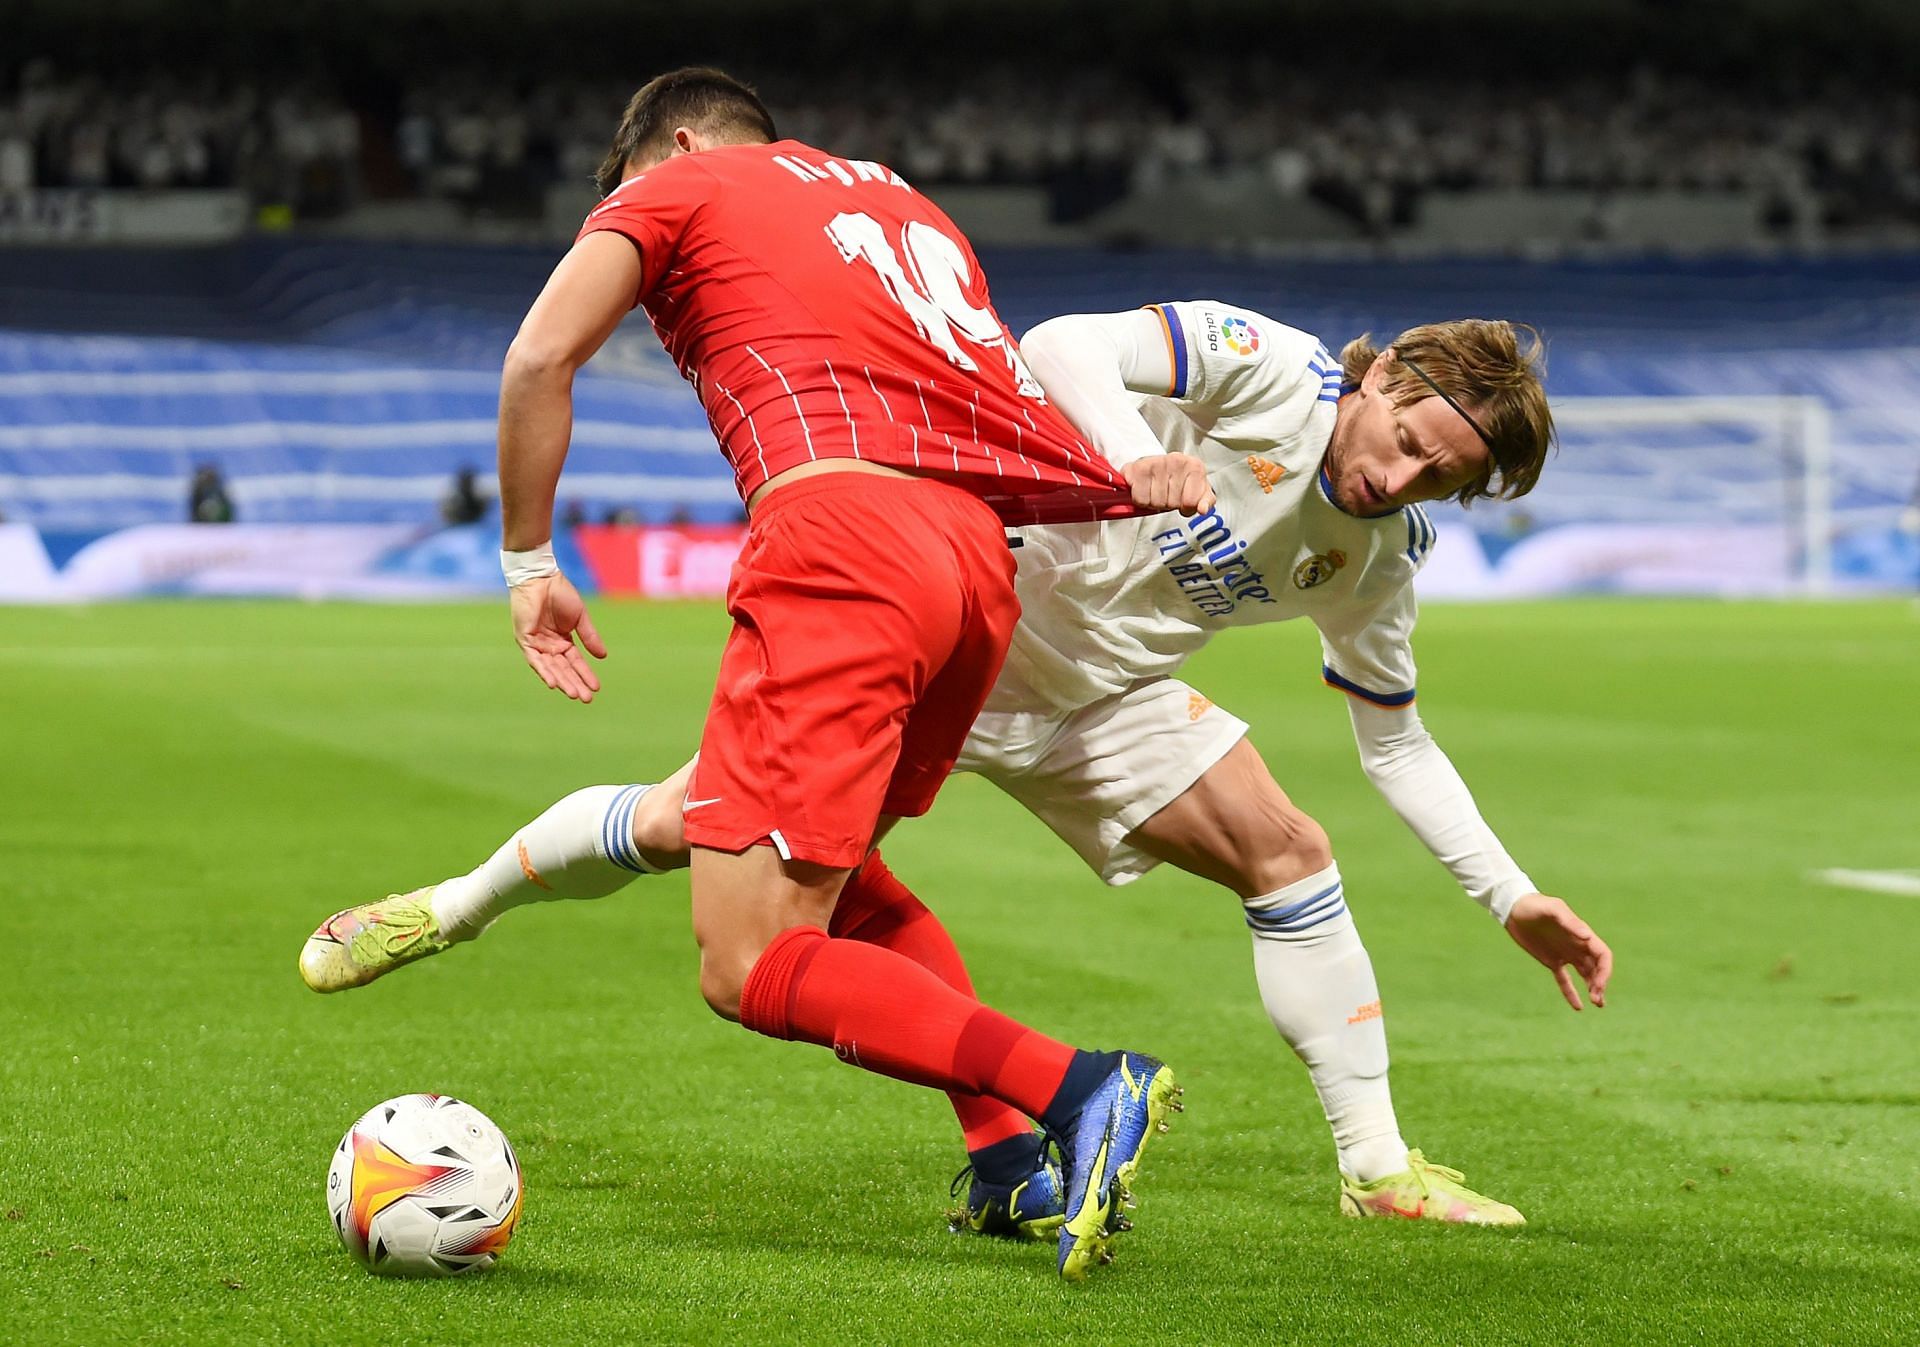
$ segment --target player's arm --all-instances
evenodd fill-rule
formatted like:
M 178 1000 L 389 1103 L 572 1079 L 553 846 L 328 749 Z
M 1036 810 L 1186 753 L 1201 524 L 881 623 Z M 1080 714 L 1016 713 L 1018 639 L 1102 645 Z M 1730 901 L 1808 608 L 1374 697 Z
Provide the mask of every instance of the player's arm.
M 573 640 L 576 631 L 587 650 L 599 659 L 607 653 L 576 590 L 559 571 L 551 550 L 554 499 L 572 431 L 572 383 L 578 370 L 605 342 L 632 306 L 641 281 L 641 258 L 632 241 L 618 234 L 598 231 L 581 238 L 559 264 L 528 313 L 508 351 L 503 367 L 498 432 L 498 469 L 503 528 L 502 549 L 516 639 L 541 681 L 579 701 L 590 701 L 600 684 Z
M 1487 909 L 1520 946 L 1552 972 L 1571 1008 L 1582 1009 L 1581 998 L 1567 970 L 1570 965 L 1584 982 L 1595 1006 L 1603 1006 L 1612 963 L 1611 950 L 1563 900 L 1539 892 L 1484 820 L 1464 780 L 1431 735 L 1410 702 L 1403 706 L 1383 705 L 1349 689 L 1348 702 L 1356 740 L 1366 774 L 1394 810 L 1475 901 Z
M 1118 466 L 1166 452 L 1163 446 L 1138 413 L 1132 393 L 1166 394 L 1172 379 L 1172 362 L 1157 319 L 1147 309 L 1122 313 L 1069 315 L 1044 321 L 1027 333 L 1021 344 L 1022 353 L 1049 398 L 1108 460 Z
M 571 434 L 573 381 L 578 370 L 604 344 L 631 308 L 642 277 L 639 253 L 627 237 L 599 231 L 581 238 L 560 262 L 526 316 L 507 353 L 502 374 L 498 443 L 504 548 L 510 551 L 530 550 L 550 540 L 555 492 Z
M 1316 617 L 1322 636 L 1325 681 L 1346 695 L 1361 761 L 1370 780 L 1400 817 L 1477 903 L 1486 908 L 1521 947 L 1552 972 L 1569 1004 L 1578 1011 L 1582 1002 L 1566 969 L 1570 964 L 1584 981 L 1595 1005 L 1603 1005 L 1611 966 L 1611 951 L 1563 900 L 1540 893 L 1482 817 L 1466 783 L 1427 730 L 1415 707 L 1416 671 L 1410 642 L 1418 608 L 1409 582 L 1371 612 Z
M 1047 396 L 1101 454 L 1118 468 L 1134 488 L 1136 504 L 1189 511 L 1211 509 L 1215 501 L 1201 461 L 1187 454 L 1170 454 L 1139 414 L 1132 394 L 1146 392 L 1164 395 L 1172 383 L 1172 360 L 1158 320 L 1146 310 L 1123 313 L 1066 316 L 1046 321 L 1027 333 L 1020 351 Z

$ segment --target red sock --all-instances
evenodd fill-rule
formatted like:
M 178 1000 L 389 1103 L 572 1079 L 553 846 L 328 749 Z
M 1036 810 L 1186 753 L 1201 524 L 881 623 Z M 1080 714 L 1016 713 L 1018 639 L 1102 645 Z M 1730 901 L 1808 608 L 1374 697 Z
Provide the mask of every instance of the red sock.
M 929 969 L 947 985 L 971 998 L 975 994 L 963 960 L 943 924 L 890 870 L 876 850 L 848 880 L 842 891 L 827 930 L 829 937 L 860 941 L 892 950 Z M 989 1096 L 949 1091 L 949 1098 L 962 1129 L 965 1147 L 970 1153 L 1007 1139 L 1028 1134 L 1033 1127 L 1026 1115 Z
M 947 985 L 930 970 L 893 951 L 855 940 L 831 938 L 818 927 L 796 926 L 781 933 L 765 949 L 742 987 L 741 1025 L 770 1037 L 830 1045 L 840 1059 L 878 1074 L 954 1092 L 992 1096 L 1030 1116 L 1041 1115 L 1052 1101 L 1076 1055 L 1075 1049 L 1021 1025 Z

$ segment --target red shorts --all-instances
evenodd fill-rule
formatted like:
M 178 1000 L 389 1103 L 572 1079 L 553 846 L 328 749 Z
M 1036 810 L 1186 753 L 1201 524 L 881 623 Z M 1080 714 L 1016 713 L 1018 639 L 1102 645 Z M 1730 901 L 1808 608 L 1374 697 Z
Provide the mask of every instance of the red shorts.
M 774 491 L 756 510 L 728 588 L 728 609 L 734 621 L 686 798 L 685 835 L 691 845 L 732 852 L 766 842 L 788 857 L 846 869 L 862 864 L 880 815 L 918 816 L 930 809 L 999 673 L 1019 611 L 1003 524 L 979 498 L 938 480 L 840 472 L 803 479 Z

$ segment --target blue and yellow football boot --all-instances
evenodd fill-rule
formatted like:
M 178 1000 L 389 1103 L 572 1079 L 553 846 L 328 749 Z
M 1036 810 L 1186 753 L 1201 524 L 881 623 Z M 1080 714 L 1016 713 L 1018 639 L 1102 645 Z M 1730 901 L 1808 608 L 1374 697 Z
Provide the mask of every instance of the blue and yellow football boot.
M 1065 1194 L 1060 1168 L 1044 1150 L 1037 1170 L 1014 1185 L 992 1184 L 977 1175 L 970 1164 L 955 1177 L 950 1193 L 958 1198 L 963 1181 L 968 1184 L 964 1204 L 948 1211 L 949 1230 L 956 1234 L 975 1234 L 1014 1240 L 1042 1240 L 1052 1237 L 1065 1218 Z
M 1122 1209 L 1134 1206 L 1132 1189 L 1143 1150 L 1152 1135 L 1168 1130 L 1168 1114 L 1184 1110 L 1171 1069 L 1153 1057 L 1129 1052 L 1085 1102 L 1069 1136 L 1061 1137 L 1066 1183 L 1065 1218 L 1058 1233 L 1058 1271 L 1065 1280 L 1082 1281 L 1095 1266 L 1113 1261 L 1112 1243 L 1116 1235 L 1132 1228 Z

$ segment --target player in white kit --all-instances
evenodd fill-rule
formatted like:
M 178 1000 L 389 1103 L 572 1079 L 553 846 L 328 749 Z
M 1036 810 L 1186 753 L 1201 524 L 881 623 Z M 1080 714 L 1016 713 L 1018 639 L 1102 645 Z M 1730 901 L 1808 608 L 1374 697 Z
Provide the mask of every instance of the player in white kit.
M 1252 933 L 1257 983 L 1272 1022 L 1308 1068 L 1335 1138 L 1345 1214 L 1517 1225 L 1523 1217 L 1404 1144 L 1391 1103 L 1380 998 L 1325 832 L 1284 795 L 1235 717 L 1174 676 L 1185 659 L 1225 627 L 1308 617 L 1321 630 L 1325 682 L 1345 692 L 1365 771 L 1419 838 L 1522 948 L 1551 970 L 1573 1009 L 1582 1005 L 1569 965 L 1602 1005 L 1612 954 L 1565 902 L 1540 893 L 1501 845 L 1415 711 L 1413 580 L 1436 537 L 1420 501 L 1524 493 L 1535 482 L 1552 433 L 1533 358 L 1507 324 L 1472 320 L 1412 329 L 1381 354 L 1356 341 L 1337 363 L 1314 337 L 1247 310 L 1204 300 L 1051 320 L 1028 334 L 1022 349 L 1050 399 L 1117 465 L 1163 460 L 1173 472 L 1203 463 L 1216 501 L 1202 513 L 1022 529 L 1016 554 L 1023 613 L 1003 672 L 960 759 L 1038 815 L 1109 884 L 1126 884 L 1164 860 L 1234 890 Z M 339 914 L 318 932 L 301 964 L 311 986 L 336 991 L 477 934 L 506 907 L 548 898 L 603 896 L 642 872 L 684 866 L 685 768 L 656 787 L 591 786 L 554 805 L 467 877 Z M 988 1230 L 1034 1213 L 976 1182 L 962 1221 Z

